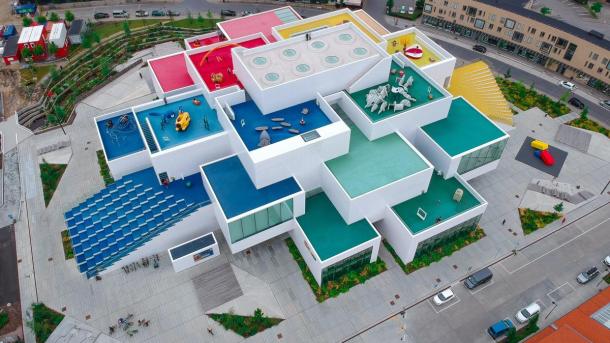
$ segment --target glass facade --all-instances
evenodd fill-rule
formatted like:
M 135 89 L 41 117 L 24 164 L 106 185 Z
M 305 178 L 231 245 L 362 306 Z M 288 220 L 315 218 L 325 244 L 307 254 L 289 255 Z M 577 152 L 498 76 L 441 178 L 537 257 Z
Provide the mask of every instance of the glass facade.
M 504 140 L 494 143 L 465 155 L 461 157 L 457 173 L 462 174 L 468 172 L 493 161 L 500 159 L 500 158 L 508 140 L 504 138 Z
M 338 279 L 350 271 L 358 268 L 370 263 L 372 252 L 372 247 L 360 252 L 323 269 L 322 272 L 322 282 L 323 284 L 329 281 L 333 281 Z
M 228 223 L 229 231 L 231 239 L 231 243 L 234 243 L 277 225 L 285 222 L 293 218 L 293 198 L 286 201 L 266 208 L 242 218 Z
M 476 229 L 482 215 L 480 215 L 469 220 L 457 225 L 452 228 L 445 231 L 439 234 L 429 238 L 419 243 L 415 254 L 415 258 L 419 257 L 421 254 L 429 252 L 456 238 L 459 234 L 467 234 L 472 231 Z

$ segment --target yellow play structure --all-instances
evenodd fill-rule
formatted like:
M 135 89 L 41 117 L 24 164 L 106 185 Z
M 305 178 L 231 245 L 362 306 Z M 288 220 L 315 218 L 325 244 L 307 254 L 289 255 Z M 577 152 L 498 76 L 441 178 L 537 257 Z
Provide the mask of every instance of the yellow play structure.
M 549 146 L 548 143 L 538 140 L 533 140 L 531 143 L 531 147 L 540 150 L 547 150 Z
M 188 127 L 190 123 L 191 117 L 190 119 L 190 114 L 187 112 L 180 112 L 177 118 L 176 119 L 176 124 L 175 122 L 176 127 L 176 131 L 185 131 Z

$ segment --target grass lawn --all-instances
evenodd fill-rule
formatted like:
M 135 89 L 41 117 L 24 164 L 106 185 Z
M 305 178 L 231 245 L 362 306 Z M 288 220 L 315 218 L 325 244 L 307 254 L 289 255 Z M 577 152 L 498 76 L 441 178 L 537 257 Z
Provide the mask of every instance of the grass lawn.
M 196 29 L 203 28 L 209 28 L 214 26 L 218 20 L 216 19 L 209 19 L 197 20 L 197 18 L 190 19 L 186 18 L 184 19 L 176 20 L 166 23 L 166 25 L 175 27 L 186 28 Z
M 596 132 L 598 132 L 610 138 L 610 130 L 602 126 L 596 122 L 587 118 L 588 119 L 584 119 L 578 118 L 568 122 L 568 125 L 575 127 L 584 129 Z
M 123 21 L 114 21 L 112 22 L 104 22 L 98 23 L 94 26 L 94 30 L 97 32 L 101 40 L 118 32 L 123 32 Z M 164 21 L 163 19 L 137 19 L 133 20 L 127 20 L 128 23 L 131 30 L 151 25 L 157 24 Z
M 44 196 L 45 206 L 47 206 L 51 199 L 56 189 L 67 166 L 66 164 L 50 164 L 45 162 L 40 165 L 40 172 L 43 188 L 43 192 Z
M 33 66 L 29 68 L 24 68 L 19 70 L 21 77 L 21 84 L 24 85 L 30 82 L 33 81 L 34 76 L 36 79 L 35 83 L 39 82 L 42 78 L 48 74 L 53 66 L 54 65 L 43 65 L 41 66 Z
M 534 315 L 529 321 L 526 325 L 518 329 L 512 328 L 509 332 L 504 342 L 509 343 L 517 343 L 522 341 L 526 338 L 539 330 L 539 328 L 537 324 L 538 320 L 538 315 Z
M 242 316 L 231 313 L 213 314 L 208 314 L 208 316 L 222 325 L 225 329 L 230 330 L 244 337 L 250 337 L 256 335 L 256 334 L 276 325 L 280 323 L 284 319 L 266 317 L 260 309 L 256 309 L 253 316 Z
M 96 153 L 100 170 L 100 174 L 102 177 L 106 186 L 107 186 L 115 181 L 110 173 L 109 167 L 108 166 L 106 162 L 104 154 L 102 150 L 97 150 Z
M 53 310 L 47 307 L 42 303 L 32 304 L 33 314 L 33 320 L 27 324 L 34 332 L 36 336 L 36 343 L 44 343 L 49 337 L 54 330 L 64 318 L 64 315 Z
M 535 87 L 529 86 L 529 87 L 520 82 L 514 82 L 502 77 L 496 77 L 496 80 L 503 94 L 507 100 L 522 110 L 527 110 L 533 107 L 537 107 L 548 114 L 552 117 L 557 117 L 569 113 L 571 110 L 567 105 L 558 101 L 554 101 L 546 95 L 540 94 L 536 92 Z
M 68 230 L 64 230 L 61 232 L 62 244 L 63 248 L 65 257 L 66 260 L 70 259 L 74 257 L 74 253 L 69 235 Z
M 329 281 L 321 286 L 318 285 L 313 275 L 307 266 L 303 258 L 294 242 L 291 238 L 287 238 L 285 241 L 292 256 L 295 260 L 301 270 L 303 276 L 312 290 L 318 302 L 322 302 L 332 297 L 336 297 L 342 293 L 346 292 L 351 288 L 359 284 L 364 283 L 369 279 L 387 270 L 385 262 L 379 258 L 374 262 L 353 270 L 344 275 L 337 281 Z
M 610 284 L 610 273 L 607 274 L 603 277 L 604 281 L 608 284 Z
M 449 239 L 443 241 L 421 253 L 410 262 L 405 265 L 403 262 L 390 244 L 385 240 L 383 240 L 383 244 L 393 257 L 396 262 L 406 274 L 411 273 L 432 263 L 440 261 L 443 258 L 451 255 L 455 252 L 485 237 L 485 233 L 482 228 L 478 227 L 476 229 L 466 230 Z
M 526 208 L 518 208 L 519 215 L 523 231 L 525 235 L 529 234 L 537 230 L 542 228 L 560 218 L 561 218 L 561 214 L 554 212 L 549 212 L 537 211 Z
M 413 21 L 417 19 L 421 16 L 423 12 L 422 9 L 415 8 L 413 14 L 403 13 L 397 12 L 393 12 L 389 13 L 390 16 L 407 19 L 407 20 L 411 20 Z
M 6 325 L 7 325 L 9 321 L 9 317 L 8 313 L 4 312 L 0 313 L 0 329 L 1 329 Z

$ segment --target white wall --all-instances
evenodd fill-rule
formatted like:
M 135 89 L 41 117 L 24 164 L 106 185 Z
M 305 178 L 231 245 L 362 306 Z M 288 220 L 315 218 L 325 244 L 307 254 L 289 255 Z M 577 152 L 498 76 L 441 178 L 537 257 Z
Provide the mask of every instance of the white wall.
M 390 71 L 392 62 L 392 56 L 386 56 L 368 71 L 357 80 L 353 83 L 347 89 L 349 93 L 353 93 L 369 87 L 387 82 L 390 75 Z
M 447 175 L 451 167 L 452 163 L 455 164 L 455 161 L 439 146 L 419 127 L 415 136 L 414 145 L 434 166 L 438 170 L 442 172 L 445 179 L 450 178 Z
M 145 257 L 149 257 L 154 254 L 163 254 L 169 248 L 192 239 L 196 237 L 207 233 L 212 232 L 218 228 L 213 211 L 212 206 L 208 205 L 199 209 L 173 226 L 152 239 L 120 260 L 116 262 L 101 273 L 102 275 L 134 262 L 138 262 Z
M 152 165 L 150 156 L 149 152 L 145 149 L 134 153 L 111 160 L 107 161 L 109 168 L 114 179 L 118 179 L 128 174 L 142 170 L 148 168 Z
M 202 263 L 210 260 L 220 255 L 219 247 L 215 237 L 213 233 L 210 233 L 214 239 L 214 244 L 205 247 L 197 250 L 193 251 L 186 255 L 176 259 L 172 259 L 171 250 L 176 248 L 181 245 L 186 244 L 192 241 L 200 238 L 205 235 L 200 236 L 193 239 L 172 247 L 167 250 L 173 268 L 176 273 L 187 269 L 195 266 Z M 213 253 L 212 255 L 202 259 L 195 261 L 193 257 L 195 254 L 200 253 L 208 249 L 212 249 Z
M 420 69 L 424 72 L 424 73 L 433 79 L 438 83 L 446 88 L 450 87 L 450 81 L 453 71 L 455 67 L 456 61 L 455 57 L 439 62 L 428 65 Z M 449 78 L 449 82 L 446 82 L 447 78 Z

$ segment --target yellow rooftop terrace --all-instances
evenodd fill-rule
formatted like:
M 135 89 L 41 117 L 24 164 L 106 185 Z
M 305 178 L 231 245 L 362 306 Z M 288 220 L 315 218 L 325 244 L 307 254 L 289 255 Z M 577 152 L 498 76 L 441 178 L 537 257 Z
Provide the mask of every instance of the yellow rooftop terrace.
M 412 47 L 417 47 L 423 50 L 423 55 L 417 59 L 409 58 L 415 65 L 421 68 L 453 58 L 455 58 L 419 30 L 416 28 L 413 27 L 388 34 L 382 36 L 387 43 L 386 50 L 389 54 L 399 53 L 404 54 L 405 50 Z

